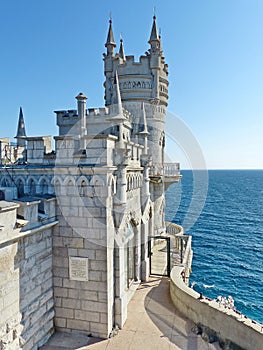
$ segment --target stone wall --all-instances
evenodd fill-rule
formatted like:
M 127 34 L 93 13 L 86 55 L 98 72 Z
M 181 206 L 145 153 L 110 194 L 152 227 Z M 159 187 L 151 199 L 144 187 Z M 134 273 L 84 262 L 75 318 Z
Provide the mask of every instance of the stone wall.
M 77 234 L 71 227 L 61 226 L 55 230 L 54 241 L 54 260 L 53 264 L 54 278 L 55 312 L 55 324 L 57 329 L 68 332 L 75 331 L 89 333 L 95 336 L 99 336 L 107 338 L 111 330 L 108 326 L 108 305 L 107 300 L 108 296 L 107 275 L 107 249 L 97 245 Z M 70 279 L 69 266 L 70 258 L 74 257 L 88 259 L 88 272 L 87 281 L 81 281 Z
M 263 334 L 261 325 L 232 310 L 219 305 L 216 301 L 205 298 L 199 299 L 200 295 L 192 289 L 186 286 L 182 279 L 181 274 L 184 268 L 179 266 L 173 268 L 171 272 L 170 293 L 173 302 L 178 311 L 194 322 L 199 327 L 200 331 L 207 330 L 202 336 L 206 339 L 210 339 L 208 333 L 213 334 L 214 341 L 217 338 L 225 349 L 232 349 L 239 348 L 249 350 L 261 350 L 263 342 Z
M 111 198 L 109 194 L 111 187 L 105 175 L 84 176 L 84 168 L 81 180 L 77 174 L 66 178 L 58 196 L 57 217 L 59 224 L 54 230 L 53 243 L 53 276 L 55 303 L 55 325 L 58 330 L 69 332 L 81 332 L 107 338 L 113 327 L 113 253 L 114 235 L 113 224 L 111 217 Z M 70 272 L 72 268 L 72 260 L 79 261 L 79 275 L 74 277 Z M 87 269 L 83 271 L 81 265 L 87 263 Z M 83 188 L 75 184 L 86 184 Z
M 0 237 L 0 349 L 12 349 L 35 350 L 40 346 L 45 343 L 53 332 L 54 305 L 52 285 L 52 227 L 54 223 L 43 225 L 33 230 L 24 230 L 17 227 L 16 216 L 17 204 L 4 202 L 2 201 L 0 205 L 0 222 L 1 226 Z M 9 218 L 13 219 L 12 223 Z

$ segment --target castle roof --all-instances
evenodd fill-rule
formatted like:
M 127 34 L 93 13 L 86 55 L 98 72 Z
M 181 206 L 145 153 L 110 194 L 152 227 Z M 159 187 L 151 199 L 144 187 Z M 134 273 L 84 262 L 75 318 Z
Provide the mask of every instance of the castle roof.
M 20 107 L 19 116 L 18 124 L 17 133 L 15 138 L 24 138 L 26 137 L 25 124 L 23 114 L 22 107 Z
M 149 43 L 151 43 L 153 41 L 159 41 L 159 37 L 156 23 L 156 17 L 154 14 L 153 19 L 153 23 L 151 31 L 150 40 L 149 38 Z
M 112 21 L 110 18 L 109 23 L 109 28 L 107 38 L 105 45 L 106 48 L 109 45 L 113 45 L 111 46 L 116 47 L 116 44 L 114 38 L 112 26 Z

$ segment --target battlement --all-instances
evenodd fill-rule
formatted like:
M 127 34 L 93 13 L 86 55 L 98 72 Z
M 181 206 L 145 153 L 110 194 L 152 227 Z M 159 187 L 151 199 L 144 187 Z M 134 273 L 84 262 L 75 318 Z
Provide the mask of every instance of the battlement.
M 150 63 L 149 65 L 150 60 L 150 56 L 140 56 L 139 61 L 135 61 L 135 56 L 131 55 L 132 56 L 126 56 L 126 60 L 124 61 L 117 58 L 118 59 L 113 59 L 113 71 L 119 70 L 118 71 L 120 76 L 124 74 L 133 74 L 131 75 L 138 74 L 145 74 L 149 75 L 151 73 L 150 68 Z
M 104 107 L 100 108 L 88 108 L 88 115 L 86 116 L 108 116 L 109 114 L 109 109 L 107 107 Z
M 54 113 L 58 114 L 56 115 L 63 118 L 78 117 L 77 110 L 58 110 L 60 111 L 54 111 Z
M 135 61 L 135 56 L 133 55 L 128 55 L 130 56 L 126 56 L 126 60 L 122 63 L 128 66 L 131 65 L 135 65 L 135 66 L 148 64 L 148 63 L 150 56 L 151 55 L 142 55 L 139 57 L 139 61 Z
M 45 154 L 50 153 L 52 150 L 52 141 L 51 136 L 40 136 L 38 137 L 28 137 L 27 140 L 28 145 L 27 146 L 27 159 L 28 163 L 41 164 L 44 162 L 44 158 Z

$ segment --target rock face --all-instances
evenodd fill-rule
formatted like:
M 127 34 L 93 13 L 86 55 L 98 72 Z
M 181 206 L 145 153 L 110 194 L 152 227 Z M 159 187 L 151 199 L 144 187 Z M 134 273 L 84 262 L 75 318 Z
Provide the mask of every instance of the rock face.
M 213 330 L 208 327 L 201 325 L 203 324 L 198 323 L 192 328 L 192 332 L 198 335 L 201 335 L 202 339 L 207 342 L 210 343 L 218 342 L 220 346 L 223 350 L 246 350 L 236 344 L 235 344 L 229 340 L 225 340 L 221 339 L 219 335 Z

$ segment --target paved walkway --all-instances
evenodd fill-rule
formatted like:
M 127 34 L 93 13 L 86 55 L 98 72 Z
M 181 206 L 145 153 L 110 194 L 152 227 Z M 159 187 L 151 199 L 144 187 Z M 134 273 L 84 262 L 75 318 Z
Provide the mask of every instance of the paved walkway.
M 104 340 L 82 336 L 62 333 L 56 333 L 50 340 L 41 350 L 141 350 L 176 350 L 180 349 L 185 350 L 217 350 L 221 349 L 217 343 L 211 344 L 204 342 L 202 338 L 196 335 L 191 331 L 193 324 L 188 320 L 179 315 L 172 303 L 169 294 L 169 279 L 156 277 L 151 279 L 149 282 L 141 284 L 135 293 L 128 306 L 128 317 L 124 327 L 116 336 L 110 339 Z

